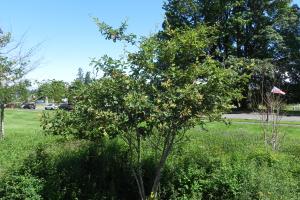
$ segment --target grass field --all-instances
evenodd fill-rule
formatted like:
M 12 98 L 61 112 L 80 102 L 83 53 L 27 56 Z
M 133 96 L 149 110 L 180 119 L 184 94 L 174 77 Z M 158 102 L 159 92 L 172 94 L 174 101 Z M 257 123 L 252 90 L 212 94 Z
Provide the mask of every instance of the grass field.
M 261 132 L 261 124 L 257 121 L 256 120 L 257 124 L 249 124 L 245 123 L 245 124 L 238 122 L 253 122 L 250 120 L 231 120 L 231 124 L 227 125 L 223 123 L 212 123 L 207 125 L 209 132 L 214 133 L 228 133 L 235 134 L 233 133 L 250 134 L 254 134 L 259 135 Z M 291 126 L 279 126 L 279 129 L 281 133 L 286 135 L 289 138 L 295 138 L 300 139 L 300 127 L 292 125 L 299 125 L 299 123 L 297 122 L 283 122 L 290 125 Z
M 42 111 L 14 110 L 5 110 L 5 125 L 6 135 L 4 140 L 0 142 L 0 174 L 6 169 L 16 166 L 39 145 L 53 142 L 59 137 L 44 135 L 39 125 L 40 123 L 40 118 L 42 114 Z M 216 123 L 210 123 L 206 125 L 206 131 L 198 127 L 190 131 L 190 136 L 193 138 L 198 138 L 200 133 L 204 135 L 218 133 L 222 135 L 243 135 L 247 134 L 254 135 L 258 135 L 260 132 L 260 124 L 241 124 L 235 123 L 236 121 L 240 122 L 245 120 L 233 120 L 230 126 L 220 122 Z M 280 127 L 281 131 L 287 135 L 287 139 L 300 139 L 300 127 L 295 127 L 292 126 L 288 127 Z
M 41 111 L 13 110 L 9 110 L 5 110 L 5 139 L 0 142 L 0 176 L 4 170 L 16 166 L 36 148 L 39 144 L 43 144 L 54 141 L 56 139 L 52 136 L 48 136 L 44 135 L 39 125 L 40 123 Z
M 174 192 L 187 197 L 184 199 L 194 199 L 188 195 L 197 194 L 201 191 L 207 192 L 202 197 L 214 196 L 218 199 L 232 199 L 232 195 L 241 199 L 245 192 L 249 193 L 246 199 L 254 195 L 256 199 L 283 199 L 289 194 L 291 199 L 299 199 L 298 189 L 295 185 L 299 184 L 298 173 L 300 178 L 299 154 L 300 150 L 300 128 L 296 126 L 280 126 L 281 132 L 287 135 L 280 151 L 276 152 L 269 152 L 264 146 L 259 124 L 240 124 L 233 120 L 230 126 L 220 122 L 209 123 L 205 126 L 205 130 L 198 126 L 189 131 L 187 140 L 175 148 L 173 153 L 168 160 L 168 170 L 170 174 L 164 174 L 162 181 L 165 185 L 166 195 L 168 199 Z M 125 183 L 131 189 L 124 194 L 136 191 L 136 186 L 131 174 L 121 167 L 128 165 L 124 148 L 119 149 L 115 146 L 113 141 L 106 146 L 100 147 L 100 152 L 94 152 L 85 141 L 68 140 L 67 142 L 62 142 L 61 137 L 45 135 L 38 124 L 43 111 L 11 110 L 6 110 L 5 116 L 6 134 L 5 139 L 0 142 L 0 176 L 6 177 L 2 186 L 0 181 L 0 200 L 1 198 L 1 187 L 6 187 L 2 191 L 2 195 L 15 195 L 29 191 L 40 197 L 41 193 L 44 199 L 72 199 L 76 198 L 83 199 L 95 198 L 94 194 L 100 195 L 104 192 L 111 194 L 117 194 L 109 188 L 118 185 L 122 188 Z M 28 170 L 18 172 L 20 179 L 6 173 L 17 169 L 21 166 Z M 33 184 L 43 184 L 40 188 L 44 188 L 42 193 L 30 189 Z M 229 197 L 223 197 L 224 192 L 219 192 L 220 187 L 228 192 Z M 153 151 L 150 147 L 144 157 L 150 156 Z M 45 147 L 43 151 L 35 151 L 40 145 Z M 41 177 L 42 183 L 36 179 Z M 148 168 L 152 166 L 150 161 Z M 67 195 L 75 195 L 74 198 Z M 94 187 L 97 182 L 98 187 Z
M 235 122 L 243 122 L 256 123 L 261 124 L 261 121 L 260 120 L 252 119 L 230 119 L 230 121 L 234 123 Z M 289 125 L 294 126 L 292 125 L 299 126 L 300 126 L 300 122 L 298 121 L 279 121 L 278 124 L 281 125 Z

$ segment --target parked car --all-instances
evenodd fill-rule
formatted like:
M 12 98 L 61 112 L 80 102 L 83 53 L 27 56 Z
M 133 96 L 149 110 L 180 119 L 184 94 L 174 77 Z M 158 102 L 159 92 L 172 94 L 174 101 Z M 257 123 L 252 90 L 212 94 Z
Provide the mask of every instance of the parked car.
M 45 106 L 45 110 L 55 110 L 59 107 L 53 103 L 51 103 Z
M 68 103 L 61 103 L 58 108 L 60 109 L 69 111 L 73 109 L 73 105 Z
M 21 106 L 21 108 L 26 109 L 36 109 L 36 107 L 35 103 L 23 103 Z

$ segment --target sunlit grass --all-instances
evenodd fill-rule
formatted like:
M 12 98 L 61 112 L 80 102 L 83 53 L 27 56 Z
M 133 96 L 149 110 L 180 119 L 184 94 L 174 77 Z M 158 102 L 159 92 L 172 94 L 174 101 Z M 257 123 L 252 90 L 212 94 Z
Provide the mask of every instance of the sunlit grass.
M 16 166 L 25 158 L 40 144 L 50 142 L 54 140 L 54 137 L 44 135 L 39 125 L 39 120 L 41 116 L 41 111 L 15 110 L 5 110 L 5 136 L 4 140 L 0 141 L 0 175 L 8 168 Z
M 0 142 L 0 175 L 6 170 L 12 167 L 14 168 L 18 166 L 22 161 L 25 158 L 40 144 L 55 143 L 57 137 L 44 134 L 40 126 L 40 118 L 42 115 L 42 111 L 33 110 L 5 110 L 5 128 L 6 132 L 5 139 Z M 193 148 L 203 142 L 211 142 L 212 144 L 216 142 L 224 144 L 232 149 L 227 143 L 232 143 L 241 144 L 240 142 L 236 143 L 237 140 L 258 144 L 263 144 L 261 125 L 259 124 L 245 124 L 235 123 L 239 120 L 233 120 L 230 125 L 220 122 L 208 123 L 205 127 L 204 131 L 201 127 L 197 127 L 189 131 L 190 138 L 193 142 L 189 145 L 195 146 Z M 300 127 L 286 126 L 280 126 L 281 133 L 286 135 L 286 141 L 285 145 L 294 144 L 298 143 L 300 136 Z

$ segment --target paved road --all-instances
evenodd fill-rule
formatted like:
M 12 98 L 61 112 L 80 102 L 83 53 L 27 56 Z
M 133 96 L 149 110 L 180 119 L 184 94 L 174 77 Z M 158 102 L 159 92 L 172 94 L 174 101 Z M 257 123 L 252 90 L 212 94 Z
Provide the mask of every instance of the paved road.
M 230 119 L 245 119 L 260 120 L 261 118 L 260 114 L 258 113 L 239 113 L 237 114 L 224 114 L 223 117 Z M 286 121 L 296 122 L 300 122 L 300 116 L 282 116 L 281 120 L 280 120 L 281 122 Z M 39 109 L 32 110 L 28 109 L 17 109 L 15 110 L 26 111 L 40 112 L 43 110 Z
M 222 115 L 226 118 L 231 119 L 247 119 L 260 120 L 261 118 L 260 114 L 258 113 L 241 113 L 237 114 L 228 114 Z M 291 121 L 300 122 L 300 116 L 282 116 L 282 117 L 280 121 Z

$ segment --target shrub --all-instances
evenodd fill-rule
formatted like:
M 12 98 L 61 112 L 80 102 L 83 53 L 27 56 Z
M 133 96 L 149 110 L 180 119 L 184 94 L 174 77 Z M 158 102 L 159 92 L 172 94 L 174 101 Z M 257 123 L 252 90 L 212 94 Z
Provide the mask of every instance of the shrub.
M 43 182 L 37 178 L 29 174 L 19 175 L 21 174 L 11 174 L 7 175 L 1 180 L 0 185 L 0 199 L 3 200 L 38 200 L 42 199 L 41 195 L 41 191 L 43 187 Z
M 300 165 L 297 157 L 280 152 L 269 152 L 260 148 L 260 145 L 252 146 L 253 142 L 247 146 L 247 141 L 239 141 L 240 137 L 229 135 L 219 134 L 211 135 L 204 133 L 195 140 L 191 140 L 190 145 L 184 145 L 174 151 L 163 170 L 160 188 L 160 199 L 206 199 L 210 200 L 221 199 L 227 200 L 260 199 L 264 200 L 275 199 L 299 199 Z M 106 140 L 97 144 L 83 140 L 70 140 L 66 142 L 59 142 L 50 146 L 41 146 L 25 160 L 22 167 L 16 172 L 7 174 L 0 182 L 0 199 L 102 199 L 138 199 L 136 184 L 131 172 L 132 166 L 128 158 L 129 154 L 126 146 L 117 138 L 113 140 Z M 151 190 L 152 177 L 155 172 L 155 152 L 149 146 L 143 154 L 142 167 L 146 192 Z M 254 138 L 248 138 L 251 142 Z
M 83 141 L 74 141 L 70 141 L 53 146 L 45 147 L 41 147 L 25 161 L 23 167 L 17 172 L 21 175 L 29 173 L 38 180 L 43 180 L 43 186 L 39 192 L 43 199 L 137 199 L 136 187 L 135 183 L 130 170 L 129 166 L 127 149 L 120 143 L 116 140 L 109 142 L 104 142 L 100 145 Z

